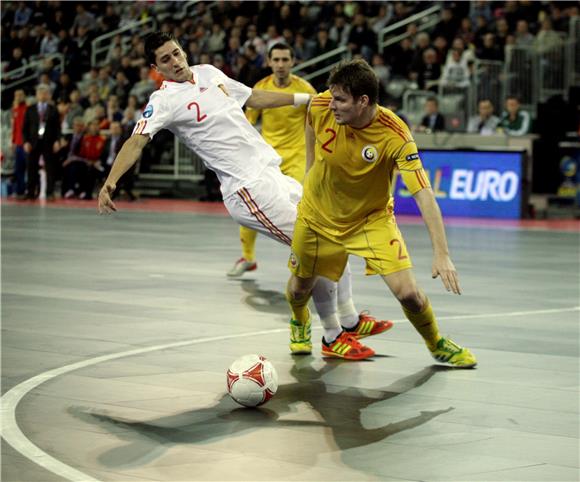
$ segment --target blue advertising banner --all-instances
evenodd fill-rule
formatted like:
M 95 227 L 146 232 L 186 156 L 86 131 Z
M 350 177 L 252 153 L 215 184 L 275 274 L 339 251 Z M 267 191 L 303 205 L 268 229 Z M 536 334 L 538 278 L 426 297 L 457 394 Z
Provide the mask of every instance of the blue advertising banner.
M 428 175 L 435 195 L 443 215 L 450 216 L 519 219 L 522 213 L 523 152 L 498 151 L 432 150 L 420 150 L 421 160 Z M 397 175 L 395 184 L 395 214 L 420 214 L 415 202 L 403 184 L 401 176 Z

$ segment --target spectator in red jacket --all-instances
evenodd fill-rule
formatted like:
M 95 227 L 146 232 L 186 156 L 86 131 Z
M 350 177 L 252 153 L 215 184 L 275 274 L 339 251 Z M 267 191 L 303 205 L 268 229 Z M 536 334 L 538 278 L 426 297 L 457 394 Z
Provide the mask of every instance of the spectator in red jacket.
M 14 170 L 15 192 L 18 199 L 24 199 L 26 188 L 26 154 L 23 145 L 23 126 L 25 117 L 25 113 L 27 109 L 25 93 L 23 89 L 19 89 L 14 92 L 14 98 L 11 111 L 12 115 L 12 145 L 14 156 Z
M 83 187 L 81 189 L 80 199 L 91 200 L 96 181 L 104 170 L 101 160 L 101 156 L 105 145 L 105 138 L 100 134 L 99 121 L 94 119 L 88 125 L 87 133 L 82 137 L 80 148 L 79 155 L 84 161 L 86 165 L 86 169 L 84 175 Z

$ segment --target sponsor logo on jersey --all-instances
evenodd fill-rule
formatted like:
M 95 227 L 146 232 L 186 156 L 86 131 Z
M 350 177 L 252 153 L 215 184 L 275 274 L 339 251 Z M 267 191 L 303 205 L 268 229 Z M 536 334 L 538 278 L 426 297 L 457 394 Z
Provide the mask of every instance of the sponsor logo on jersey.
M 376 147 L 372 145 L 368 145 L 362 148 L 361 155 L 363 160 L 369 163 L 375 162 L 377 160 L 378 156 L 378 151 Z
M 413 153 L 415 154 L 411 154 L 407 156 L 406 157 L 406 161 L 411 161 L 419 159 L 419 154 L 417 153 Z
M 143 112 L 143 114 L 142 114 L 144 118 L 150 118 L 153 114 L 153 106 L 151 105 L 147 105 L 147 106 Z

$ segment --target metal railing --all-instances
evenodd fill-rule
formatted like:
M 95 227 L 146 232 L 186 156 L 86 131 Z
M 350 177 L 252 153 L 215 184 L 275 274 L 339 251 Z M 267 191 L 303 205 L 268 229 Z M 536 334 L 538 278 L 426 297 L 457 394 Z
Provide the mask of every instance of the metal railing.
M 570 80 L 569 74 L 571 69 L 569 52 L 572 50 L 574 42 L 568 40 L 549 49 L 538 52 L 538 60 L 537 64 L 539 68 L 538 85 L 538 97 L 540 102 L 544 102 L 553 95 L 562 95 L 567 99 Z
M 569 73 L 569 85 L 580 85 L 580 17 L 573 17 L 570 19 L 569 30 L 569 38 L 572 43 L 569 49 L 568 56 L 568 65 L 570 66 Z
M 19 85 L 24 84 L 38 77 L 40 73 L 44 71 L 44 65 L 47 61 L 56 60 L 56 65 L 61 73 L 64 71 L 65 59 L 64 54 L 60 53 L 54 53 L 30 62 L 23 66 L 4 73 L 2 75 L 2 84 L 0 88 L 1 91 L 15 87 Z M 16 77 L 14 80 L 10 81 L 10 79 Z
M 425 30 L 437 24 L 439 20 L 438 15 L 442 8 L 441 5 L 435 5 L 425 10 L 417 13 L 392 25 L 389 25 L 380 30 L 378 34 L 378 49 L 380 54 L 383 54 L 385 47 L 397 42 L 410 35 L 406 32 L 393 37 L 395 40 L 389 39 L 385 40 L 385 37 L 402 28 L 416 22 L 421 22 L 423 23 L 417 26 L 419 31 Z
M 131 42 L 131 35 L 123 36 L 120 34 L 128 33 L 133 34 L 138 32 L 139 36 L 142 37 L 153 31 L 157 28 L 157 21 L 152 17 L 148 17 L 148 18 L 138 21 L 133 22 L 122 27 L 95 38 L 91 44 L 91 66 L 94 67 L 102 64 L 106 59 L 106 57 L 111 47 L 110 39 L 118 35 L 121 35 L 121 39 L 123 51 L 126 51 Z
M 199 14 L 199 9 L 201 8 L 204 10 L 210 10 L 217 6 L 220 2 L 216 1 L 208 3 L 202 0 L 188 0 L 190 1 L 183 2 L 181 6 L 181 11 L 175 16 L 181 20 L 189 16 L 194 16 Z
M 504 70 L 504 63 L 500 61 L 482 60 L 477 60 L 475 67 L 472 86 L 473 91 L 470 96 L 470 102 L 468 110 L 470 117 L 478 113 L 478 101 L 485 99 L 489 99 L 494 106 L 496 116 L 501 111 L 503 102 L 505 98 L 505 83 L 503 78 Z
M 344 59 L 350 59 L 352 55 L 349 49 L 344 45 L 330 51 L 301 63 L 292 68 L 292 73 L 301 75 L 300 76 L 304 79 L 309 81 L 324 74 L 329 72 L 337 63 Z M 318 69 L 312 72 L 307 72 L 310 67 L 322 65 Z

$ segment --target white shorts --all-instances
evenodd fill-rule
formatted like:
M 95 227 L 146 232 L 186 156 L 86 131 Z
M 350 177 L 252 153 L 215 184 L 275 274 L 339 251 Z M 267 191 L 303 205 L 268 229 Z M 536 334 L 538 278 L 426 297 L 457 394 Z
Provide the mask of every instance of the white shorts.
M 278 167 L 267 167 L 261 174 L 259 179 L 252 181 L 246 186 L 224 199 L 224 205 L 234 220 L 242 225 L 255 230 L 284 244 L 290 245 L 297 215 L 297 205 L 302 196 L 302 185 L 294 179 L 283 174 Z

